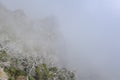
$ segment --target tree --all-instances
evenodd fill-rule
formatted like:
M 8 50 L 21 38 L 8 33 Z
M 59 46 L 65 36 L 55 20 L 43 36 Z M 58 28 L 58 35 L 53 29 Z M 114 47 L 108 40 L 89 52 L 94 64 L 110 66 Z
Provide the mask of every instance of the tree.
M 36 58 L 34 58 L 31 56 L 27 57 L 23 57 L 21 60 L 21 64 L 23 67 L 23 68 L 27 75 L 27 80 L 29 80 L 29 78 L 32 74 L 32 71 L 34 71 L 36 64 L 37 61 Z

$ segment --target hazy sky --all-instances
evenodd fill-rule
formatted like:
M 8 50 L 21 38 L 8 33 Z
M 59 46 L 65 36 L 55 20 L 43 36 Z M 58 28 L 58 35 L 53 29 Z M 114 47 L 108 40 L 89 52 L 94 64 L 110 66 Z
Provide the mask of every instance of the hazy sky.
M 99 70 L 103 70 L 108 76 L 113 75 L 113 80 L 118 79 L 120 79 L 119 74 L 120 76 L 120 62 L 119 64 L 120 58 L 120 1 L 118 0 L 0 0 L 0 2 L 7 6 L 9 8 L 13 10 L 17 9 L 19 8 L 24 10 L 26 14 L 33 17 L 33 18 L 37 18 L 47 16 L 53 15 L 57 17 L 58 23 L 60 26 L 61 31 L 64 36 L 67 43 L 68 49 L 68 57 L 67 57 L 70 61 L 76 68 L 80 68 L 81 71 L 84 71 L 85 69 L 89 69 L 90 66 L 90 70 L 97 69 L 99 72 Z

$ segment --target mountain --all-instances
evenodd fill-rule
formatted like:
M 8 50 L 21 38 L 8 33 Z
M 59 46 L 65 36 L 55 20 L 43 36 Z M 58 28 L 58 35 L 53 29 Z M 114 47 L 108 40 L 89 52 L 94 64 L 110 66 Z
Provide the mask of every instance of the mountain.
M 23 10 L 17 10 L 13 11 L 9 10 L 2 5 L 0 3 L 0 80 L 75 80 L 75 74 L 71 71 L 66 68 L 61 68 L 63 67 L 58 66 L 59 62 L 59 60 L 56 54 L 61 52 L 60 51 L 58 48 L 58 44 L 59 34 L 57 30 L 57 25 L 54 17 L 48 17 L 43 19 L 37 20 L 33 20 L 26 16 Z
M 57 59 L 55 55 L 57 53 L 56 44 L 57 35 L 56 30 L 54 30 L 55 24 L 51 17 L 45 18 L 46 19 L 36 21 L 29 18 L 25 15 L 24 11 L 20 10 L 11 11 L 7 9 L 2 5 L 0 5 L 0 44 L 5 46 L 4 47 L 4 48 L 8 48 L 10 52 L 11 52 L 17 55 L 19 54 L 26 55 L 26 56 L 30 54 L 34 56 L 42 56 L 43 58 L 47 56 L 46 62 L 49 62 L 52 58 L 53 64 L 56 60 L 57 62 Z M 49 59 L 49 57 L 53 57 Z

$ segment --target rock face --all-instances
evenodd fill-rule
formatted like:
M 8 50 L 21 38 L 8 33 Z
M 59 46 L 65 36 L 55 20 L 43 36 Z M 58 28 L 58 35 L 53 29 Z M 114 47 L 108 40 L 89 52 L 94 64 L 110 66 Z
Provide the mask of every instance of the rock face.
M 0 80 L 8 80 L 8 76 L 7 75 L 4 71 L 3 68 L 0 68 Z

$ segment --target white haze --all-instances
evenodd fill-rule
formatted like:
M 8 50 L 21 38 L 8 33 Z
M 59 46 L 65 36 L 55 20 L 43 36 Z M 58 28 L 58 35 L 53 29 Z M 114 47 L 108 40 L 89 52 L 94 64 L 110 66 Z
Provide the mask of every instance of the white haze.
M 56 65 L 57 65 L 58 61 L 57 54 L 55 53 L 59 52 L 57 48 L 57 39 L 58 39 L 57 35 L 58 35 L 56 31 L 58 30 L 55 28 L 54 28 L 56 25 L 53 17 L 44 18 L 44 19 L 38 21 L 34 21 L 27 17 L 22 10 L 17 10 L 13 11 L 9 10 L 2 5 L 0 3 L 0 45 L 4 48 L 8 50 L 11 55 L 20 55 L 27 56 L 31 55 L 35 57 L 39 57 L 41 58 L 41 62 L 43 62 L 51 66 Z M 39 28 L 35 29 L 36 25 L 38 27 L 39 25 Z
M 120 58 L 119 60 L 120 54 L 120 37 L 119 39 L 120 31 L 120 5 L 120 1 L 118 0 L 62 0 L 58 1 L 52 0 L 18 0 L 12 0 L 14 1 L 6 0 L 0 0 L 3 3 L 10 9 L 12 10 L 19 9 L 17 8 L 23 9 L 28 16 L 32 16 L 34 18 L 38 18 L 38 17 L 42 18 L 46 16 L 53 15 L 55 15 L 57 18 L 59 26 L 61 26 L 57 28 L 60 29 L 62 34 L 65 38 L 60 39 L 64 41 L 65 39 L 66 44 L 64 44 L 66 48 L 65 49 L 61 49 L 63 53 L 58 54 L 65 59 L 66 62 L 68 67 L 72 67 L 72 69 L 74 68 L 78 73 L 79 80 L 119 80 L 120 78 L 120 62 L 119 64 Z M 21 35 L 26 38 L 28 38 L 25 40 L 29 42 L 28 37 Z M 64 54 L 64 50 L 68 52 Z M 33 32 L 35 31 L 31 31 L 29 32 Z M 30 38 L 33 39 L 33 37 Z

